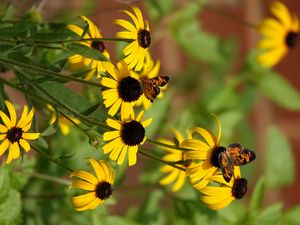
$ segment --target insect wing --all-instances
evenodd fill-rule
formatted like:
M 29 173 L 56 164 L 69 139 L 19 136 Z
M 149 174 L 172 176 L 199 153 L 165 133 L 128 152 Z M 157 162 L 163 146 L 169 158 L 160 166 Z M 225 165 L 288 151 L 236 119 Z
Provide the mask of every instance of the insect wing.
M 146 78 L 142 80 L 142 82 L 143 92 L 146 98 L 152 102 L 158 96 L 160 92 L 160 88 L 158 87 L 162 87 L 166 85 L 169 80 L 169 77 L 167 76 L 157 76 L 159 77 L 151 78 Z
M 227 149 L 227 154 L 228 152 L 231 162 L 236 166 L 241 166 L 249 163 L 254 160 L 255 160 L 256 156 L 254 152 L 250 150 L 246 149 L 242 149 L 244 148 L 239 144 L 231 144 Z
M 226 153 L 227 152 L 221 152 L 218 157 L 218 159 L 220 166 L 222 170 L 223 177 L 227 183 L 228 182 L 231 180 L 231 179 L 233 175 L 234 167 L 232 163 Z

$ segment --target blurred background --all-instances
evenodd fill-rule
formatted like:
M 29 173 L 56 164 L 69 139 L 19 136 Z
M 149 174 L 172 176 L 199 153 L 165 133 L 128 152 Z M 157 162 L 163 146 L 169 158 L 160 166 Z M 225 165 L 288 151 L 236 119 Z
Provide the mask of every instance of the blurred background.
M 2 6 L 11 1 L 16 7 L 18 15 L 22 15 L 34 5 L 41 14 L 41 22 L 49 22 L 80 23 L 78 16 L 83 14 L 89 17 L 101 30 L 104 37 L 113 37 L 120 28 L 111 21 L 125 16 L 119 10 L 128 9 L 133 4 L 141 7 L 144 17 L 149 20 L 152 38 L 151 52 L 153 60 L 161 60 L 161 74 L 171 76 L 171 82 L 169 86 L 170 94 L 165 98 L 171 103 L 166 107 L 164 120 L 168 125 L 162 129 L 162 134 L 157 128 L 153 134 L 156 138 L 158 133 L 170 137 L 170 128 L 174 126 L 182 130 L 187 127 L 196 126 L 204 126 L 215 130 L 214 122 L 209 113 L 214 111 L 221 119 L 222 123 L 224 143 L 240 142 L 257 152 L 257 160 L 246 169 L 250 180 L 251 191 L 256 182 L 266 169 L 266 157 L 270 160 L 271 156 L 266 156 L 266 147 L 277 143 L 270 142 L 270 127 L 276 126 L 290 144 L 295 162 L 291 161 L 289 157 L 278 157 L 273 151 L 276 170 L 268 169 L 276 177 L 279 171 L 288 167 L 295 168 L 295 174 L 284 183 L 281 188 L 271 187 L 266 194 L 265 204 L 282 201 L 286 209 L 300 203 L 300 167 L 299 163 L 300 157 L 300 111 L 296 110 L 275 103 L 253 84 L 240 84 L 232 90 L 225 89 L 235 77 L 241 76 L 248 64 L 249 55 L 255 47 L 259 36 L 254 28 L 244 22 L 256 25 L 264 17 L 270 15 L 268 8 L 272 1 L 252 0 L 210 0 L 204 5 L 202 0 L 148 0 L 140 1 L 118 0 L 75 0 L 9 1 L 1 0 Z M 280 74 L 291 86 L 300 91 L 300 81 L 298 69 L 300 56 L 300 48 L 298 44 L 273 70 Z M 137 182 L 138 173 L 142 170 L 143 164 L 140 159 L 137 166 L 127 170 L 124 185 L 132 185 Z M 123 45 L 108 43 L 106 47 L 112 55 L 112 59 L 121 59 L 120 49 Z M 296 0 L 284 0 L 284 4 L 295 14 L 300 15 L 300 2 Z M 122 213 L 126 207 L 138 201 L 138 197 L 132 198 L 124 198 L 120 206 L 112 210 Z M 37 17 L 34 13 L 26 16 Z M 250 75 L 253 70 L 249 69 Z

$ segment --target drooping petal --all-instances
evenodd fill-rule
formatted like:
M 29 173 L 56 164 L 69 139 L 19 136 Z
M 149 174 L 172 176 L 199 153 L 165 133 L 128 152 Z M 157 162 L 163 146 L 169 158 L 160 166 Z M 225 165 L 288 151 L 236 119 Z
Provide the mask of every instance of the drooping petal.
M 80 170 L 81 171 L 77 171 L 71 172 L 73 173 L 69 176 L 72 177 L 77 177 L 86 181 L 94 185 L 97 185 L 98 181 L 96 177 L 92 174 L 86 171 Z
M 16 121 L 17 119 L 16 112 L 13 105 L 12 104 L 12 103 L 7 100 L 5 100 L 5 103 L 9 112 L 10 116 L 11 125 L 12 127 L 16 126 Z

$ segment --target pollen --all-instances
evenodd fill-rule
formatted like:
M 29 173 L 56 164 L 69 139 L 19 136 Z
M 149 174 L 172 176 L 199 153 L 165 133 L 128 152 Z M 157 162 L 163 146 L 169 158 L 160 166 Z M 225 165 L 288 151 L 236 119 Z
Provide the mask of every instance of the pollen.
M 140 144 L 143 140 L 145 136 L 145 129 L 142 125 L 142 124 L 134 120 L 131 121 L 126 123 L 125 123 L 122 128 L 121 133 L 121 137 L 123 141 L 126 145 L 133 146 Z
M 142 29 L 144 30 L 140 30 L 138 33 L 138 42 L 140 46 L 144 48 L 148 48 L 150 46 L 151 42 L 150 32 L 148 30 Z
M 288 32 L 286 36 L 285 41 L 286 45 L 290 48 L 292 48 L 296 46 L 298 38 L 298 33 L 294 32 Z
M 95 189 L 96 195 L 99 199 L 104 200 L 108 199 L 111 195 L 113 191 L 113 188 L 111 184 L 107 182 L 103 181 L 104 182 L 100 182 L 96 187 L 96 191 Z
M 6 136 L 7 134 L 7 139 L 12 143 L 17 142 L 22 138 L 23 130 L 20 128 L 15 127 L 11 128 L 9 131 L 8 129 Z
M 236 179 L 235 179 L 232 189 L 232 196 L 236 198 L 236 199 L 240 199 L 243 198 L 247 191 L 247 180 L 244 178 L 238 178 Z
M 142 89 L 140 84 L 139 81 L 131 77 L 127 77 L 122 80 L 121 80 L 119 84 L 118 91 L 119 94 L 121 99 L 125 102 L 132 102 L 138 100 L 139 98 L 142 94 Z

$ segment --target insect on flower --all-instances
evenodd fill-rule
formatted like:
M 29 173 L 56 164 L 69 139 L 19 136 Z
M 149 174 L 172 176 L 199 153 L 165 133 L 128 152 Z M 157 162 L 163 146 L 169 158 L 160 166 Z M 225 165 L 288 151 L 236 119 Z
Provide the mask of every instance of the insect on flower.
M 141 81 L 142 86 L 142 90 L 146 98 L 152 102 L 158 96 L 160 92 L 160 88 L 165 86 L 168 82 L 170 79 L 170 77 L 168 76 L 156 76 L 158 77 L 150 78 L 143 78 Z
M 241 144 L 237 143 L 233 143 L 235 144 L 230 144 L 224 151 L 219 154 L 218 158 L 220 166 L 222 170 L 223 176 L 226 182 L 230 181 L 233 175 L 234 171 L 234 166 L 240 166 L 245 165 L 255 160 L 256 159 L 256 155 L 253 151 L 248 149 L 244 149 Z

